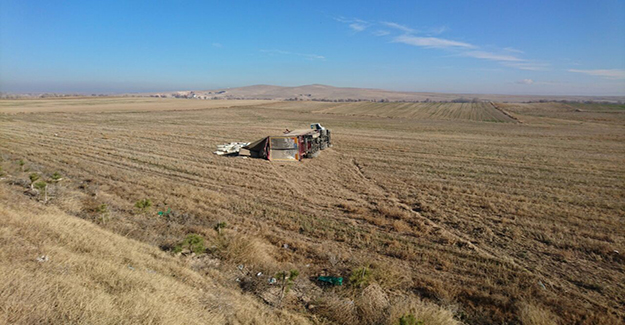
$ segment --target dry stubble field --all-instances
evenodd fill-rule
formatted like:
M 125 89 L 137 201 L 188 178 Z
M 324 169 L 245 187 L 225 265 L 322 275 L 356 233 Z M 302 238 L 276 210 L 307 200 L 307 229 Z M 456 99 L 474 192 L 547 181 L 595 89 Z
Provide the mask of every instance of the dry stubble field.
M 35 172 L 46 178 L 58 171 L 65 179 L 49 185 L 52 205 L 67 214 L 83 218 L 106 230 L 157 247 L 168 253 L 190 233 L 200 234 L 207 240 L 207 254 L 177 257 L 195 273 L 224 279 L 220 285 L 316 323 L 398 323 L 400 317 L 410 314 L 430 325 L 460 321 L 471 324 L 620 324 L 625 318 L 625 165 L 625 111 L 618 105 L 517 104 L 475 105 L 469 104 L 421 105 L 357 103 L 265 102 L 254 106 L 224 107 L 201 101 L 149 99 L 136 111 L 129 104 L 121 111 L 90 111 L 0 115 L 0 150 L 6 191 L 22 194 L 29 186 L 28 176 Z M 304 127 L 318 121 L 333 131 L 334 146 L 316 158 L 298 163 L 273 163 L 262 160 L 213 156 L 215 145 L 233 141 L 249 141 L 290 128 Z M 275 288 L 267 285 L 264 275 L 293 268 L 301 272 L 284 302 L 275 300 Z M 315 281 L 318 275 L 344 276 L 344 286 L 328 288 Z M 138 212 L 134 202 L 148 197 L 155 206 Z M 172 111 L 189 103 L 208 103 L 205 109 Z M 213 226 L 222 221 L 228 223 L 223 233 L 217 233 Z M 144 112 L 151 100 L 159 111 Z M 172 213 L 162 217 L 155 212 L 171 208 Z M 40 194 L 29 201 L 42 200 Z

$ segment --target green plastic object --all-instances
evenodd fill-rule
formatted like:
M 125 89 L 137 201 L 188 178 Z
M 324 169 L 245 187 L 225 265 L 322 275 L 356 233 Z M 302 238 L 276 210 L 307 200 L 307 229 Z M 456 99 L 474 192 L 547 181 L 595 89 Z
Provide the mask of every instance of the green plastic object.
M 171 208 L 169 208 L 166 212 L 160 211 L 158 213 L 159 216 L 166 216 L 170 214 L 171 212 Z
M 330 284 L 334 286 L 342 286 L 343 280 L 343 278 L 341 277 L 323 276 L 319 276 L 317 279 L 318 281 L 323 282 Z

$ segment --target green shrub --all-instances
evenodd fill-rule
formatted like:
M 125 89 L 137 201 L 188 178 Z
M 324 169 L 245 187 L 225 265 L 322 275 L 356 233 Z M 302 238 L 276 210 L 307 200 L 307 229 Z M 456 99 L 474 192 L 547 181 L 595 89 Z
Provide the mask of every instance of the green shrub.
M 221 234 L 222 229 L 226 228 L 227 224 L 227 223 L 222 221 L 222 222 L 217 223 L 214 227 L 215 230 L 220 234 Z
M 352 271 L 351 276 L 350 274 L 349 280 L 352 285 L 356 287 L 364 287 L 369 284 L 371 275 L 371 271 L 369 266 L 363 266 Z
M 282 302 L 285 296 L 290 290 L 295 281 L 299 275 L 299 270 L 292 269 L 288 272 L 284 271 L 278 272 L 275 276 L 281 287 L 280 294 L 278 301 L 278 306 L 282 306 Z
M 138 201 L 135 204 L 135 208 L 136 208 L 143 212 L 147 211 L 152 205 L 152 201 L 151 200 L 146 198 Z
M 416 317 L 412 314 L 406 314 L 408 315 L 401 316 L 399 320 L 399 325 L 424 325 L 424 322 L 416 319 Z
M 299 275 L 299 271 L 294 269 L 293 269 L 288 272 L 284 271 L 278 272 L 275 276 L 275 278 L 279 281 L 281 281 L 286 292 L 288 292 Z
M 29 176 L 29 178 L 31 182 L 32 183 L 36 182 L 40 177 L 37 173 L 31 173 Z
M 102 214 L 107 213 L 108 211 L 108 206 L 105 204 L 99 204 L 95 209 L 96 212 Z
M 44 181 L 39 181 L 33 184 L 36 189 L 40 190 L 40 191 L 45 189 L 47 185 L 48 184 Z
M 188 234 L 185 239 L 174 248 L 174 252 L 177 253 L 181 252 L 186 249 L 197 254 L 205 252 L 206 248 L 204 242 L 204 238 L 199 235 L 195 234 Z
M 54 172 L 51 177 L 53 179 L 51 180 L 57 181 L 61 179 L 62 177 L 60 173 L 56 172 Z

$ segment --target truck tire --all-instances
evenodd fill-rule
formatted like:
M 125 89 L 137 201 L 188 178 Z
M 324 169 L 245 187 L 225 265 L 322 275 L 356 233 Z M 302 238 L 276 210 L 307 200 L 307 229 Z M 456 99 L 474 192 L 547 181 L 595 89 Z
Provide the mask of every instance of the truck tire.
M 324 143 L 321 143 L 320 148 L 321 150 L 325 150 L 328 146 L 326 142 L 322 142 Z
M 308 153 L 307 155 L 307 158 L 315 158 L 319 156 L 320 151 L 316 151 L 312 153 Z

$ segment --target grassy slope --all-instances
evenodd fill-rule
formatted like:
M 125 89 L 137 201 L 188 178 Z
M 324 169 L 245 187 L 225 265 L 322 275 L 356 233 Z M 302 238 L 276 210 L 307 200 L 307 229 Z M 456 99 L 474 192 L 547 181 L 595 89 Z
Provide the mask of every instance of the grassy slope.
M 0 270 L 0 323 L 21 324 L 45 323 L 120 324 L 168 324 L 307 323 L 306 319 L 284 312 L 273 310 L 253 298 L 222 286 L 219 281 L 192 271 L 184 263 L 153 247 L 109 232 L 91 223 L 69 215 L 53 207 L 46 207 L 8 190 L 5 184 L 0 186 Z M 43 254 L 49 257 L 48 262 L 39 262 L 35 259 Z

